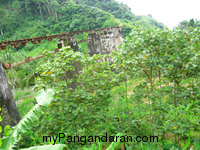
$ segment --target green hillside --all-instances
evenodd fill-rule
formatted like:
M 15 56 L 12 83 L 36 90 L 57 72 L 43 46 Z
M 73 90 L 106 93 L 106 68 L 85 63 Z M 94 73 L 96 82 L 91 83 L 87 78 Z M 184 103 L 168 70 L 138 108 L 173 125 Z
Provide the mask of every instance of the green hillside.
M 63 48 L 57 53 L 46 53 L 58 48 L 57 38 L 52 41 L 36 39 L 37 43 L 28 42 L 23 48 L 20 43 L 16 49 L 9 46 L 0 51 L 0 102 L 1 106 L 0 123 L 0 150 L 22 149 L 33 150 L 159 150 L 200 150 L 200 45 L 200 20 L 181 21 L 179 27 L 172 29 L 164 28 L 163 24 L 156 21 L 151 15 L 145 16 L 135 16 L 129 7 L 114 0 L 0 0 L 0 41 L 51 35 L 65 32 L 118 26 L 123 27 L 124 38 L 117 51 L 112 51 L 109 55 L 101 55 L 109 52 L 120 40 L 115 31 L 108 30 L 106 35 L 104 31 L 97 31 L 99 36 L 88 38 L 89 44 L 79 42 L 86 39 L 88 33 L 84 31 L 83 36 L 72 34 L 78 38 L 80 52 L 75 51 L 70 47 Z M 97 43 L 100 54 L 88 55 L 88 46 L 92 52 Z M 13 69 L 3 69 L 3 63 L 12 63 Z M 31 58 L 44 53 L 45 57 L 29 62 Z M 18 66 L 13 64 L 22 60 L 26 62 Z M 115 36 L 109 39 L 110 32 Z M 21 41 L 22 45 L 27 41 Z
M 0 27 L 1 33 L 0 40 L 16 39 L 29 37 L 36 36 L 41 36 L 71 31 L 99 28 L 120 25 L 124 27 L 125 36 L 130 32 L 133 25 L 138 21 L 139 21 L 146 26 L 146 23 L 143 23 L 144 19 L 133 14 L 128 6 L 121 4 L 113 0 L 49 0 L 2 0 L 0 3 Z M 153 20 L 149 17 L 146 17 L 148 25 L 163 27 L 163 25 Z
M 3 41 L 27 38 L 32 37 L 43 36 L 62 33 L 63 32 L 91 29 L 101 28 L 115 26 L 122 26 L 123 28 L 124 36 L 127 36 L 131 31 L 134 26 L 138 21 L 146 28 L 158 27 L 162 29 L 163 25 L 155 20 L 151 17 L 147 16 L 136 16 L 132 13 L 130 8 L 126 5 L 119 3 L 114 0 L 0 0 L 0 41 Z M 57 40 L 50 41 L 42 41 L 42 43 L 36 45 L 29 43 L 24 47 L 13 48 L 9 47 L 5 50 L 1 51 L 0 60 L 6 63 L 12 63 L 20 61 L 27 57 L 31 57 L 39 55 L 47 51 L 51 51 L 57 48 Z M 29 75 L 33 76 L 32 67 L 37 66 L 38 61 L 35 61 L 21 67 L 17 68 L 16 77 L 19 82 L 18 84 L 21 84 L 21 79 Z M 80 50 L 87 52 L 87 42 L 79 45 Z M 8 72 L 8 77 L 10 77 L 9 74 L 11 72 Z

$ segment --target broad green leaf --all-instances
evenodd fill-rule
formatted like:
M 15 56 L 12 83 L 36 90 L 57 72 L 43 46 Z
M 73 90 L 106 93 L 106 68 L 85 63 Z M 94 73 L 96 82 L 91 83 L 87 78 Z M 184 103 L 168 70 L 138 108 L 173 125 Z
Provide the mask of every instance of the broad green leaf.
M 19 149 L 22 150 L 63 150 L 64 149 L 66 145 L 64 144 L 58 144 L 54 145 L 50 145 L 36 146 L 24 149 Z
M 186 150 L 190 144 L 190 139 L 189 137 L 186 141 L 186 142 L 183 147 L 183 150 Z
M 118 145 L 120 144 L 120 140 L 116 141 L 118 142 L 112 142 L 111 145 L 106 149 L 109 150 L 115 150 Z M 121 133 L 119 133 L 115 136 L 121 136 Z
M 48 106 L 51 102 L 53 98 L 54 92 L 52 89 L 47 89 L 47 91 L 41 90 L 37 92 L 35 97 L 38 104 L 42 106 Z
M 10 136 L 4 137 L 2 140 L 2 148 L 1 146 L 0 150 L 11 150 L 15 143 L 17 142 L 18 138 L 20 132 L 26 132 L 29 127 L 31 126 L 31 122 L 39 119 L 37 115 L 40 111 L 40 114 L 43 113 L 41 109 L 40 110 L 40 106 L 45 106 L 49 105 L 53 97 L 54 93 L 54 91 L 50 89 L 46 91 L 40 90 L 36 95 L 36 97 L 38 104 L 35 105 L 26 115 L 13 129 Z
M 0 148 L 2 145 L 2 139 L 0 137 Z

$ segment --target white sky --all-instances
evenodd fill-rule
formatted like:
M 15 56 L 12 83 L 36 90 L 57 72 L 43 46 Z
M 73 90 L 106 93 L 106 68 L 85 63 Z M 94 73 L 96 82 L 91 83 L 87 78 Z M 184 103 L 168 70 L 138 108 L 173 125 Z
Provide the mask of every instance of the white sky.
M 171 29 L 175 26 L 177 26 L 179 22 L 183 21 L 184 20 L 188 20 L 192 18 L 200 20 L 200 0 L 116 0 L 118 1 L 128 5 L 132 10 L 132 12 L 136 15 L 146 15 L 151 14 L 153 18 L 160 22 L 164 23 L 165 25 Z

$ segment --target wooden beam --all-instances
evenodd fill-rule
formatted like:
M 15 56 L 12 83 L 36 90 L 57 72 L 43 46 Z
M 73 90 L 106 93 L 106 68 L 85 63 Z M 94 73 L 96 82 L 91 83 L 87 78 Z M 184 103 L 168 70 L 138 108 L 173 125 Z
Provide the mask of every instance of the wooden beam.
M 10 63 L 4 64 L 4 68 L 7 69 L 11 69 L 15 67 L 17 67 L 29 62 L 42 58 L 46 56 L 48 54 L 42 54 L 44 55 L 40 55 L 35 57 L 28 57 L 23 61 L 12 64 Z M 61 50 L 57 49 L 53 51 L 50 53 L 53 54 L 60 51 Z
M 108 31 L 112 29 L 112 28 L 116 28 L 123 29 L 120 27 L 109 27 L 109 28 L 93 29 L 87 30 L 75 31 L 63 33 L 58 34 L 54 35 L 45 36 L 39 37 L 28 38 L 15 40 L 7 41 L 1 41 L 0 44 L 0 50 L 2 50 L 6 49 L 6 46 L 12 45 L 13 48 L 15 48 L 19 46 L 19 44 L 24 43 L 32 42 L 34 44 L 39 43 L 43 40 L 47 40 L 46 39 L 49 41 L 52 41 L 54 37 L 55 38 L 60 38 L 68 36 L 82 34 L 85 32 L 92 33 L 99 31 L 103 31 L 107 30 Z

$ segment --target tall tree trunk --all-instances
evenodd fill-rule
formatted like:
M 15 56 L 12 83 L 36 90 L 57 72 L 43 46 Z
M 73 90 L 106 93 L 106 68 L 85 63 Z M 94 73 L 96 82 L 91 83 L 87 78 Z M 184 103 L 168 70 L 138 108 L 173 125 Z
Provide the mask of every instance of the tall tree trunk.
M 0 24 L 0 27 L 1 31 L 0 29 L 1 35 L 4 35 L 3 28 L 2 30 L 3 24 Z
M 16 104 L 13 97 L 13 94 L 10 88 L 9 83 L 4 70 L 2 63 L 0 61 L 0 107 L 8 109 L 6 111 L 2 110 L 2 118 L 7 118 L 5 119 L 7 120 L 2 120 L 1 124 L 3 127 L 8 124 L 6 123 L 8 122 L 10 122 L 10 125 L 13 126 L 17 124 L 20 120 L 21 118 L 18 110 L 16 106 Z M 9 115 L 7 115 L 8 112 Z M 5 116 L 6 114 L 6 117 Z M 8 120 L 9 118 L 9 121 Z
M 51 12 L 49 6 L 49 5 L 45 3 L 47 9 L 50 17 L 51 15 L 52 17 Z
M 4 35 L 2 28 L 1 30 L 1 35 Z
M 54 6 L 55 13 L 56 21 L 58 21 L 58 16 L 55 8 Z
M 40 14 L 42 22 L 43 22 L 43 17 L 41 7 L 41 3 L 39 3 Z

